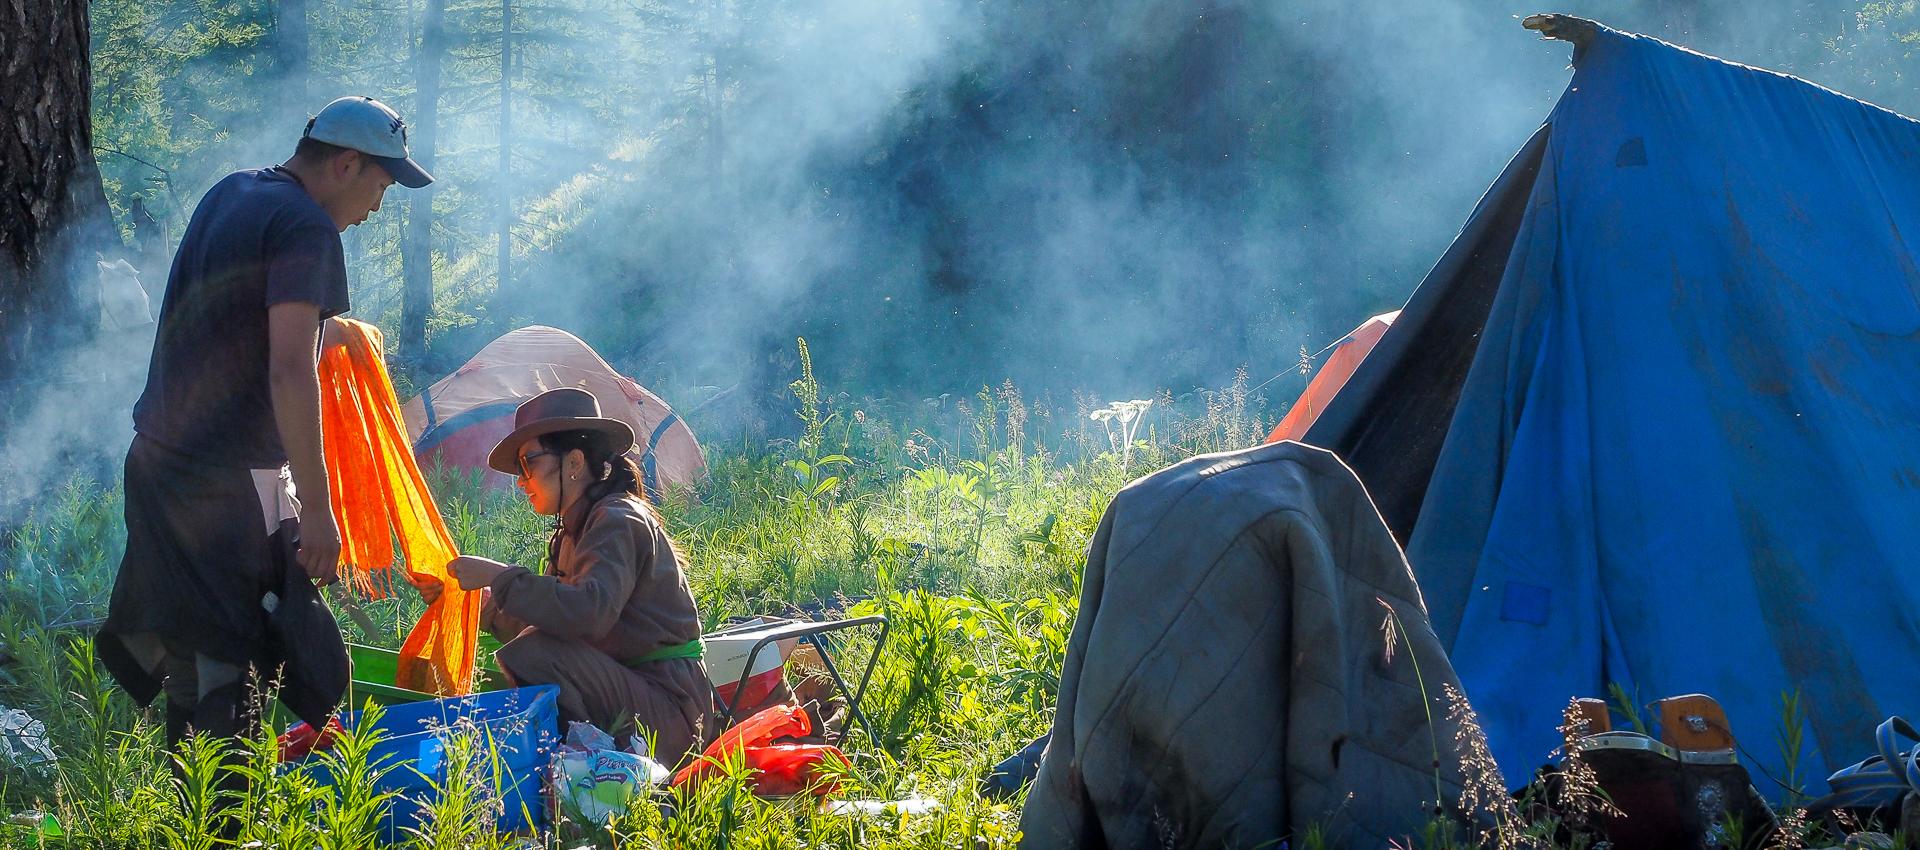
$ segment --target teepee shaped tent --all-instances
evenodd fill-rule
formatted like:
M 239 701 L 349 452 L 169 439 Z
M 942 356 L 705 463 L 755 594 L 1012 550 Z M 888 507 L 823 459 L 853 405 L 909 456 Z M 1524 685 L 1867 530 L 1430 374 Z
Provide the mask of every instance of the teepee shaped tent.
M 519 403 L 551 388 L 578 387 L 592 392 L 600 401 L 604 415 L 626 421 L 634 430 L 636 442 L 631 454 L 641 469 L 648 495 L 657 499 L 665 490 L 694 483 L 704 473 L 705 461 L 695 435 L 662 399 L 615 370 L 582 340 L 560 329 L 537 325 L 514 330 L 492 341 L 460 368 L 405 404 L 402 412 L 423 469 L 440 465 L 463 470 L 484 470 L 488 482 L 501 487 L 513 486 L 509 477 L 487 469 L 487 457 L 496 442 L 511 432 L 514 412 Z
M 1816 792 L 1827 772 L 1869 753 L 1877 720 L 1920 708 L 1920 572 L 1910 568 L 1920 541 L 1920 264 L 1910 240 L 1920 225 L 1920 123 L 1798 80 L 1603 28 L 1576 53 L 1573 81 L 1543 126 L 1512 161 L 1391 328 L 1311 428 L 1305 441 L 1337 451 L 1363 478 L 1413 564 L 1433 621 L 1508 777 L 1524 781 L 1560 741 L 1555 727 L 1569 696 L 1604 696 L 1611 682 L 1644 699 L 1703 691 L 1721 702 L 1765 793 L 1780 794 L 1762 775 L 1785 776 L 1776 736 L 1784 695 L 1798 693 L 1810 734 L 1799 768 Z

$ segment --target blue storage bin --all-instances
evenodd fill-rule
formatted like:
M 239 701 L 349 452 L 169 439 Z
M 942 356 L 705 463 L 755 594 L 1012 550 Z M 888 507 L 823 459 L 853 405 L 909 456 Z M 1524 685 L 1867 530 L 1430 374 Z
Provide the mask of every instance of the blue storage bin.
M 546 827 L 548 819 L 542 785 L 558 739 L 557 687 L 546 685 L 387 706 L 377 726 L 384 736 L 369 755 L 375 767 L 391 767 L 379 785 L 381 791 L 398 791 L 402 797 L 394 801 L 385 824 L 386 842 L 395 844 L 407 837 L 406 829 L 420 825 L 436 783 L 445 783 L 447 767 L 443 758 L 448 738 L 460 730 L 478 729 L 480 746 L 498 748 L 501 774 L 496 781 L 505 805 L 496 826 L 503 831 Z M 331 773 L 316 755 L 301 762 L 322 785 L 333 785 Z M 342 725 L 358 729 L 361 712 L 353 711 L 340 715 Z

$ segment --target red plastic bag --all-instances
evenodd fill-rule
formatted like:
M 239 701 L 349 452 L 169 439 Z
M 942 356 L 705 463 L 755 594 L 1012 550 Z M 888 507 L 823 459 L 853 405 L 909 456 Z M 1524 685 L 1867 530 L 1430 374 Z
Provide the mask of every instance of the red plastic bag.
M 834 746 L 811 744 L 771 744 L 746 749 L 746 765 L 757 770 L 752 781 L 756 795 L 780 796 L 800 793 L 811 789 L 815 796 L 826 796 L 838 790 L 838 783 L 829 772 L 820 769 L 829 762 L 836 762 L 842 767 L 850 766 L 844 754 Z
M 707 777 L 717 773 L 732 753 L 739 753 L 745 765 L 753 771 L 751 783 L 755 793 L 772 796 L 799 793 L 825 776 L 818 769 L 830 760 L 844 766 L 850 763 L 836 746 L 809 744 L 774 744 L 777 738 L 805 736 L 812 731 L 812 722 L 803 708 L 790 705 L 780 705 L 763 710 L 725 732 L 703 751 L 702 757 L 675 774 L 673 785 L 694 788 Z M 814 787 L 814 794 L 823 796 L 837 789 L 837 783 L 823 781 Z
M 278 737 L 279 761 L 286 762 L 301 759 L 316 750 L 325 750 L 332 747 L 336 735 L 345 732 L 337 717 L 331 717 L 324 728 L 317 732 L 309 724 L 302 722 L 296 724 Z

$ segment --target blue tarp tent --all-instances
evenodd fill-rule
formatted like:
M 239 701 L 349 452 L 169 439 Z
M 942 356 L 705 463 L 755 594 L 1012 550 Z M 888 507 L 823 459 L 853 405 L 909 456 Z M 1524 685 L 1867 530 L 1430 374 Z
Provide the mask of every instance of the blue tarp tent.
M 1559 714 L 1570 696 L 1601 696 L 1616 682 L 1642 699 L 1702 691 L 1723 703 L 1762 793 L 1779 797 L 1781 695 L 1797 690 L 1809 718 L 1800 778 L 1817 794 L 1827 772 L 1869 754 L 1875 723 L 1890 713 L 1920 713 L 1920 333 L 1920 271 L 1911 239 L 1920 240 L 1920 123 L 1784 75 L 1728 63 L 1639 36 L 1604 30 L 1576 53 L 1573 81 L 1545 123 L 1509 165 L 1387 335 L 1305 438 L 1342 454 L 1369 486 L 1414 567 L 1437 629 L 1509 779 L 1524 782 L 1556 745 Z

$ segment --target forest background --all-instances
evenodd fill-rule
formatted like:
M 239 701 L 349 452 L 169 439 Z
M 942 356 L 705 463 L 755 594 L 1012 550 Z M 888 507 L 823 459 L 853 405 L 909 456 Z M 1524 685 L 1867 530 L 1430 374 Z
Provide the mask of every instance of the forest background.
M 1067 3 L 1001 0 L 49 0 L 0 8 L 0 52 L 39 46 L 3 16 L 41 9 L 83 14 L 88 51 L 43 56 L 91 71 L 81 112 L 98 169 L 75 171 L 111 223 L 100 258 L 131 263 L 157 311 L 171 254 L 199 197 L 228 171 L 283 162 L 307 118 L 336 95 L 371 94 L 407 116 L 414 153 L 439 179 L 430 191 L 391 190 L 384 209 L 344 235 L 355 317 L 381 325 L 403 395 L 443 377 L 496 335 L 535 322 L 569 329 L 679 409 L 708 446 L 712 473 L 697 495 L 664 504 L 710 627 L 732 616 L 850 605 L 886 612 L 899 629 L 879 667 L 871 706 L 881 733 L 855 753 L 865 797 L 938 792 L 950 814 L 904 846 L 954 846 L 942 824 L 989 825 L 1004 847 L 1016 813 L 973 792 L 980 771 L 1047 729 L 1088 541 L 1110 497 L 1129 480 L 1184 457 L 1253 444 L 1303 385 L 1317 355 L 1369 315 L 1397 308 L 1567 85 L 1567 46 L 1534 43 L 1518 16 L 1560 10 L 1795 75 L 1909 114 L 1920 112 L 1920 7 L 1912 0 L 1576 0 L 1552 10 L 1501 0 Z M 91 255 L 81 273 L 39 275 L 54 297 L 21 300 L 10 263 L 36 219 L 11 207 L 24 161 L 49 161 L 28 129 L 63 106 L 8 88 L 21 63 L 0 65 L 0 386 L 0 636 L 0 701 L 47 719 L 62 763 L 53 779 L 0 773 L 0 808 L 52 811 L 82 838 L 143 835 L 180 820 L 153 730 L 88 662 L 84 625 L 99 614 L 123 544 L 115 473 L 131 435 L 129 409 L 142 384 L 153 327 L 103 320 Z M 436 491 L 463 550 L 533 564 L 547 527 L 515 498 L 436 475 Z M 744 830 L 732 812 L 679 819 L 686 829 L 760 834 L 774 847 L 816 825 L 764 807 L 783 826 Z M 1088 415 L 1115 399 L 1152 399 L 1151 419 L 1124 437 Z M 374 609 L 383 628 L 355 638 L 390 643 L 419 607 L 405 595 Z M 290 809 L 256 823 L 265 835 L 301 819 Z
M 1030 393 L 1128 398 L 1226 385 L 1239 366 L 1277 400 L 1299 390 L 1298 365 L 1369 315 L 1397 307 L 1566 84 L 1566 48 L 1529 43 L 1512 2 L 1179 2 L 1132 0 L 1099 6 L 1011 0 L 91 0 L 92 142 L 113 219 L 157 311 L 169 257 L 201 193 L 228 171 L 284 161 L 307 118 L 333 96 L 367 93 L 406 116 L 415 153 L 440 179 L 429 191 L 391 190 L 384 210 L 345 234 L 355 316 L 385 328 L 403 392 L 438 380 L 497 334 L 533 322 L 567 328 L 684 411 L 738 388 L 693 420 L 704 437 L 791 427 L 783 388 L 797 373 L 792 340 L 804 335 L 832 385 L 857 397 L 938 398 L 1012 380 Z M 1785 72 L 1912 113 L 1920 16 L 1913 2 L 1580 0 L 1557 9 Z M 14 480 L 58 484 L 78 454 L 117 459 L 131 433 L 126 414 L 145 362 L 144 341 L 92 339 L 7 381 L 11 418 L 4 463 Z M 12 487 L 11 509 L 43 488 Z

